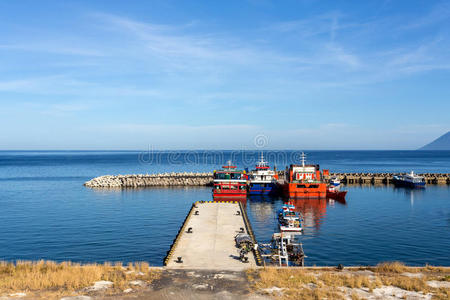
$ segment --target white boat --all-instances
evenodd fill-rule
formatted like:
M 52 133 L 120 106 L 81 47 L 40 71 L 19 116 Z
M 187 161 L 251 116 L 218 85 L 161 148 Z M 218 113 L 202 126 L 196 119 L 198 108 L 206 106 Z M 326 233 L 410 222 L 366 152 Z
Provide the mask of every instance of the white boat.
M 251 195 L 272 195 L 276 194 L 277 186 L 277 176 L 275 171 L 270 169 L 268 163 L 264 161 L 263 153 L 261 153 L 260 161 L 256 165 L 256 169 L 249 172 L 249 182 L 248 193 Z
M 278 221 L 281 233 L 282 232 L 300 232 L 303 230 L 302 225 L 302 219 L 299 213 L 295 212 L 295 206 L 289 203 L 284 205 L 282 209 L 279 212 L 278 217 Z
M 424 178 L 425 177 L 416 175 L 412 170 L 410 174 L 401 175 L 397 175 L 393 176 L 393 181 L 394 185 L 401 186 L 405 186 L 414 188 L 417 187 L 425 187 L 426 183 Z
M 336 177 L 331 177 L 330 180 L 330 185 L 332 186 L 339 187 L 340 185 L 340 179 Z

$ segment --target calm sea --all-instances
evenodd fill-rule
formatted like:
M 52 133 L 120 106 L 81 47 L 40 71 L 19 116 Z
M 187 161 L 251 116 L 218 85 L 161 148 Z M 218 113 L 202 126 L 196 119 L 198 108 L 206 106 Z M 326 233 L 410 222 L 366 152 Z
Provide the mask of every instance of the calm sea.
M 252 167 L 260 154 L 250 151 L 203 151 L 175 152 L 153 151 L 136 152 L 98 151 L 0 151 L 0 260 L 36 259 L 67 260 L 86 262 L 117 261 L 148 261 L 153 265 L 160 265 L 192 202 L 199 200 L 211 200 L 211 188 L 165 188 L 114 190 L 96 190 L 83 187 L 83 183 L 94 177 L 107 174 L 212 171 L 231 158 L 239 167 Z M 340 263 L 348 265 L 373 264 L 383 261 L 399 260 L 411 265 L 433 264 L 450 266 L 450 186 L 429 186 L 424 190 L 399 189 L 388 186 L 349 186 L 346 203 L 322 200 L 296 201 L 296 205 L 305 217 L 305 233 L 301 237 L 307 257 L 307 265 L 335 265 Z M 450 151 L 307 151 L 308 162 L 318 163 L 324 168 L 339 172 L 439 172 L 450 173 Z M 258 241 L 267 242 L 276 228 L 275 212 L 284 202 L 278 198 L 252 198 L 247 200 L 246 207 Z M 300 161 L 300 151 L 265 151 L 265 156 L 272 166 L 282 169 L 289 163 Z

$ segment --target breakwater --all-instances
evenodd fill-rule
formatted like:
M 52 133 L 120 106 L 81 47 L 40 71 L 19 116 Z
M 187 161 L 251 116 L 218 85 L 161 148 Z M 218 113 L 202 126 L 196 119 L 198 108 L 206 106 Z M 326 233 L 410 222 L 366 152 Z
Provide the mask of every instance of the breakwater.
M 108 175 L 97 177 L 85 183 L 84 186 L 95 188 L 128 188 L 151 187 L 188 186 L 206 186 L 211 185 L 213 178 L 213 173 L 191 173 L 185 172 L 183 173 L 171 173 L 149 174 L 119 175 Z
M 85 183 L 84 186 L 95 188 L 128 188 L 151 187 L 187 186 L 207 186 L 212 185 L 213 177 L 213 173 L 191 173 L 186 172 L 182 173 L 141 174 L 125 175 L 108 175 L 97 177 Z M 391 184 L 394 175 L 406 174 L 404 173 L 331 173 L 330 176 L 336 176 L 345 184 Z M 436 184 L 441 185 L 450 184 L 450 173 L 425 173 L 417 175 L 424 176 L 427 184 Z M 280 181 L 284 176 L 284 172 L 279 171 Z
M 339 178 L 342 183 L 349 184 L 389 184 L 392 182 L 394 175 L 403 175 L 407 173 L 331 173 L 330 176 L 335 176 Z M 441 185 L 450 184 L 450 173 L 424 173 L 422 174 L 416 174 L 422 176 L 423 176 L 427 184 L 434 184 Z

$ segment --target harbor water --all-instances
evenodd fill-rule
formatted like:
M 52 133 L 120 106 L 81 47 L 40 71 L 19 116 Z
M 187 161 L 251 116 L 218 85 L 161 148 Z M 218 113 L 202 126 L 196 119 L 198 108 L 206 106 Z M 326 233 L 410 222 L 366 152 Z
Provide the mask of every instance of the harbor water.
M 83 183 L 97 176 L 109 174 L 136 174 L 143 173 L 212 171 L 231 158 L 239 167 L 251 169 L 258 158 L 259 151 L 158 152 L 72 151 L 0 151 L 0 260 L 29 260 L 46 259 L 58 261 L 96 262 L 109 261 L 147 261 L 159 267 L 192 203 L 199 200 L 212 200 L 210 187 L 186 188 L 154 188 L 114 190 L 85 188 Z M 307 256 L 306 265 L 371 265 L 384 261 L 398 260 L 410 265 L 422 265 L 426 264 L 450 266 L 450 186 L 429 186 L 423 190 L 413 190 L 389 186 L 347 186 L 348 191 L 346 203 L 324 200 L 296 200 L 294 203 L 305 218 L 304 233 L 300 238 Z M 450 151 L 308 151 L 308 161 L 337 172 L 431 172 L 450 172 Z M 282 198 L 252 197 L 247 200 L 246 208 L 258 242 L 267 242 L 276 228 L 276 212 L 284 202 Z M 289 163 L 298 161 L 300 153 L 293 151 L 273 151 L 264 155 L 270 165 L 282 170 Z

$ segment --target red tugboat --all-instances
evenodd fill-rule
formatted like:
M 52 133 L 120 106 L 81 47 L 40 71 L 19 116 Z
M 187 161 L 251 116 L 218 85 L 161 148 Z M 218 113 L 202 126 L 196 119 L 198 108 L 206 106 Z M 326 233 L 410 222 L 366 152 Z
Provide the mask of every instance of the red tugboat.
M 341 191 L 340 188 L 340 180 L 336 177 L 332 177 L 331 179 L 330 177 L 329 183 L 327 187 L 327 198 L 333 199 L 339 201 L 345 201 L 345 197 L 347 193 L 347 191 Z
M 333 185 L 329 185 L 327 188 L 327 198 L 333 199 L 339 201 L 345 201 L 345 197 L 347 193 L 347 191 L 341 191 L 338 189 L 340 188 Z
M 317 199 L 322 198 L 326 198 L 327 194 L 327 183 L 323 180 L 323 176 L 318 165 L 306 165 L 305 162 L 306 155 L 302 153 L 302 165 L 291 164 L 285 175 L 285 180 L 282 186 L 284 196 L 291 198 L 307 198 L 305 199 L 313 198 Z
M 223 166 L 223 170 L 214 171 L 213 192 L 213 200 L 233 200 L 246 199 L 247 193 L 247 176 L 244 170 L 237 170 L 237 167 L 232 165 L 229 160 L 228 165 Z

